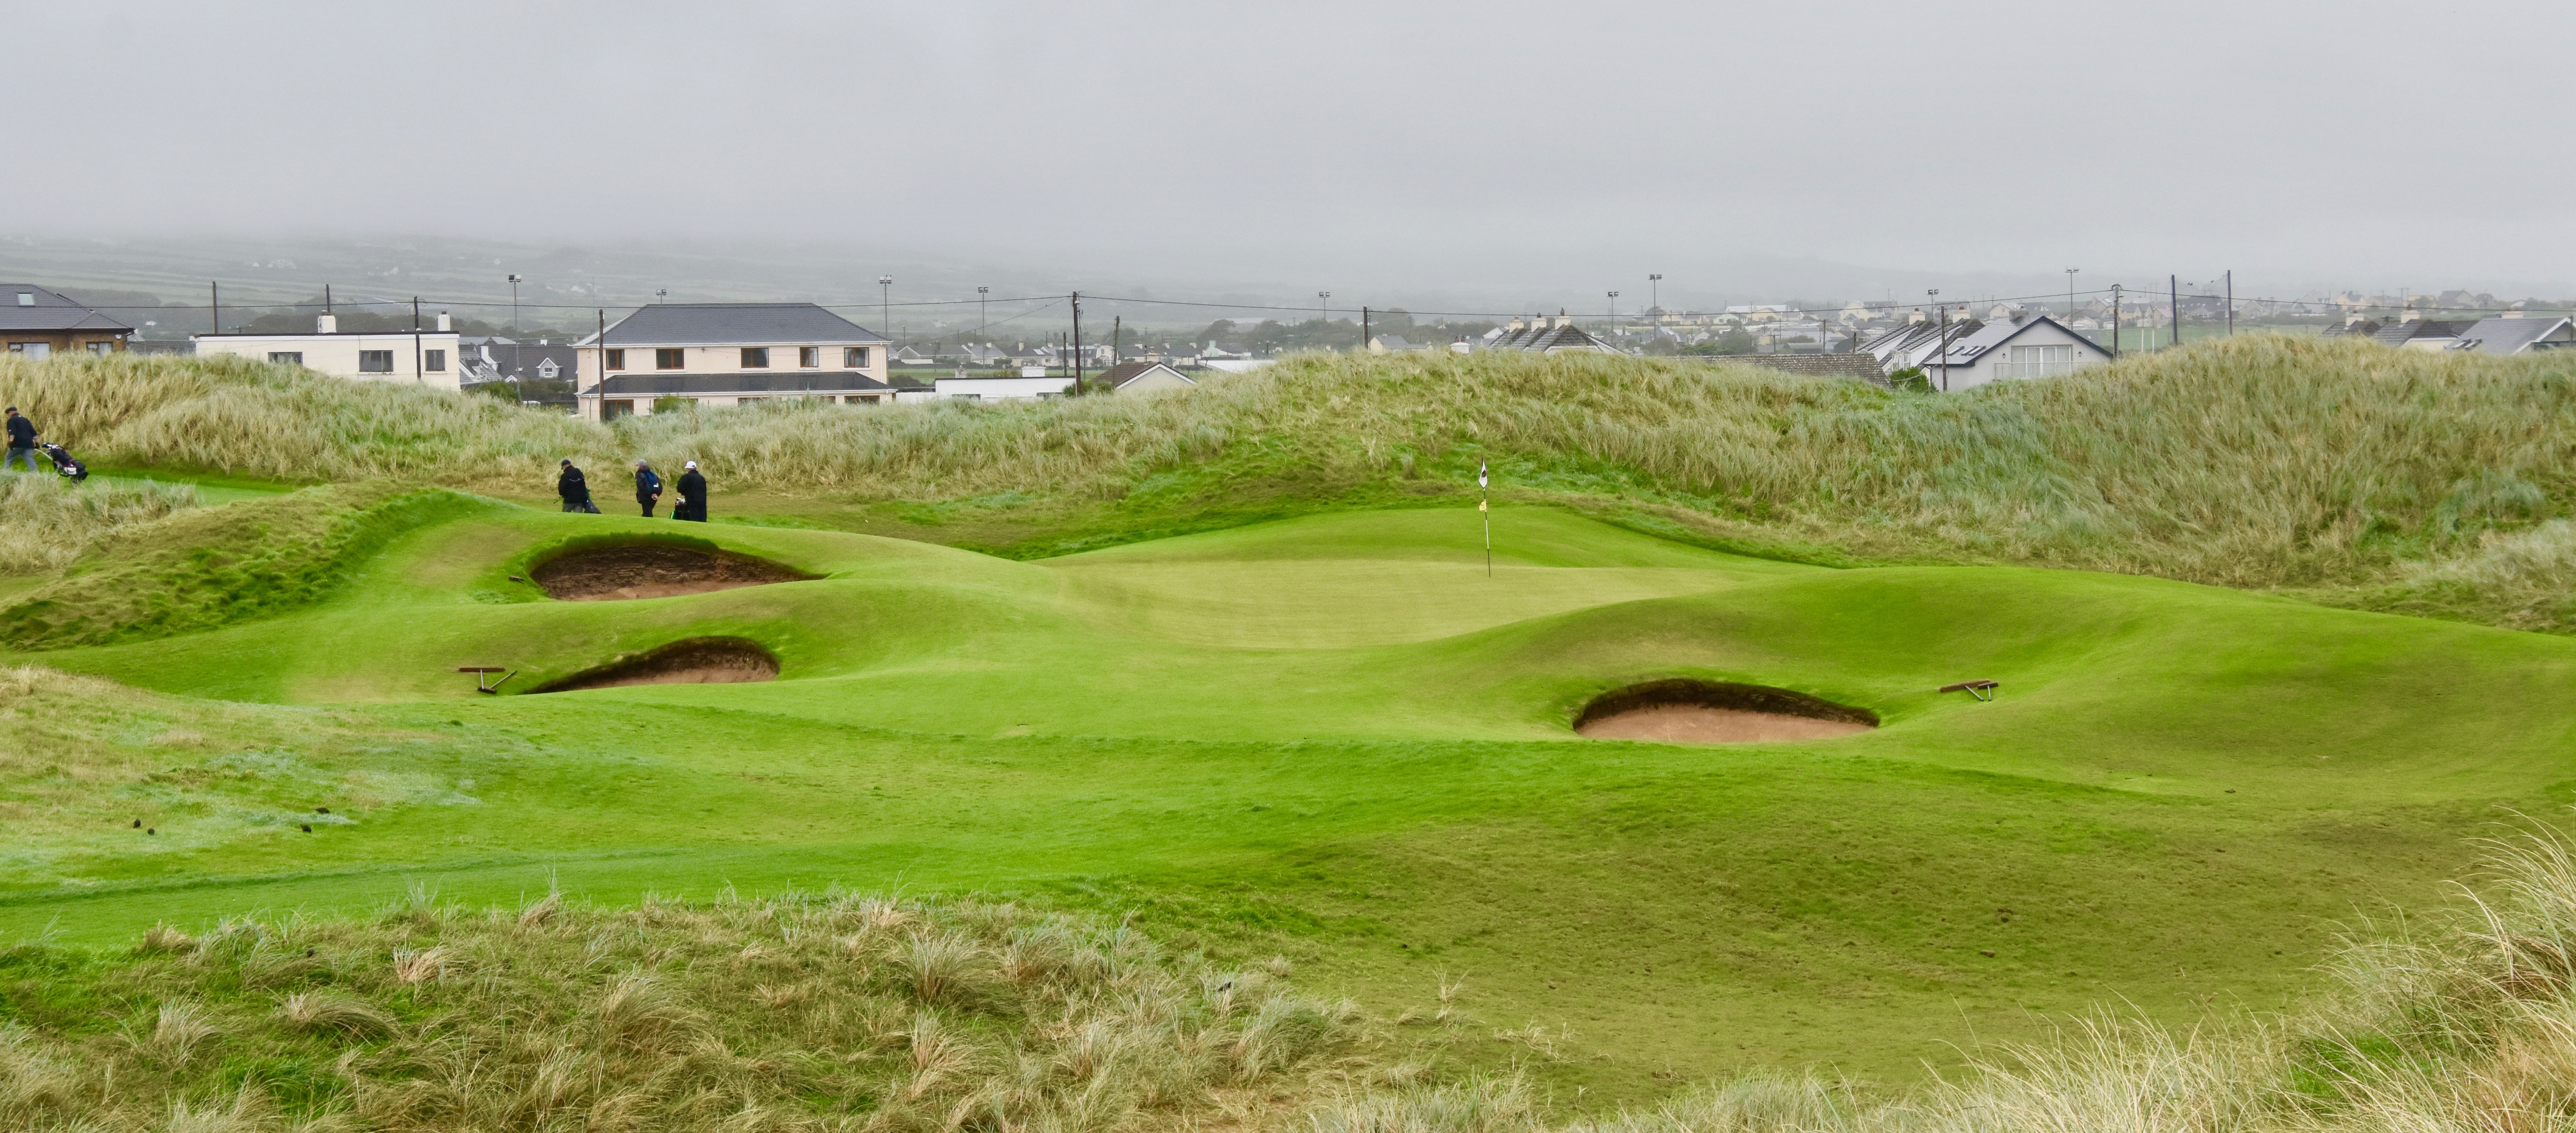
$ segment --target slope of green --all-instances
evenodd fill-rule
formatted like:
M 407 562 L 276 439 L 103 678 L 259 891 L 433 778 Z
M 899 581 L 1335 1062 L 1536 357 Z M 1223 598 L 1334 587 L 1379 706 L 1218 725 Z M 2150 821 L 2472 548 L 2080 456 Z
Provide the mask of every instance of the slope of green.
M 42 807 L 59 829 L 105 828 L 9 875 L 0 926 L 88 943 L 260 909 L 362 909 L 423 880 L 461 898 L 505 900 L 547 881 L 600 900 L 833 885 L 1000 892 L 1138 915 L 1185 946 L 1299 960 L 1310 983 L 1394 1013 L 1463 978 L 1453 1006 L 1479 1022 L 1436 1043 L 1469 1065 L 1535 1058 L 1539 1074 L 1603 1097 L 1650 1097 L 1670 1079 L 1823 1059 L 1870 1076 L 1956 1060 L 1955 1044 L 2036 1034 L 2036 1016 L 2121 995 L 2162 1018 L 2188 1018 L 2214 1001 L 2280 1002 L 2330 946 L 2325 922 L 2383 902 L 2429 900 L 2499 804 L 2529 808 L 2568 794 L 2576 642 L 2136 577 L 1998 567 L 1813 568 L 1675 544 L 1546 508 L 1497 508 L 1491 576 L 1472 508 L 1337 513 L 1026 563 L 863 534 L 711 525 L 687 534 L 799 568 L 815 580 L 635 602 L 556 602 L 508 576 L 570 541 L 671 531 L 667 524 L 476 505 L 426 515 L 314 603 L 198 633 L 43 653 L 45 664 L 178 696 L 244 701 L 265 728 L 328 704 L 330 727 L 402 740 L 314 749 L 288 786 L 347 825 L 173 825 L 161 846 L 133 836 L 124 789 L 54 790 Z M 1886 726 L 1845 740 L 1709 748 L 1578 740 L 1567 723 L 1599 691 L 1676 675 L 1777 685 L 1872 709 Z M 517 689 L 684 636 L 758 639 L 784 662 L 779 682 L 479 697 L 458 664 L 511 665 Z M 221 743 L 169 752 L 169 775 L 245 757 Z M 397 767 L 440 796 L 372 797 L 359 788 Z M 1968 676 L 2004 682 L 1992 704 L 1931 690 Z M 28 792 L 53 773 L 29 764 L 8 789 Z

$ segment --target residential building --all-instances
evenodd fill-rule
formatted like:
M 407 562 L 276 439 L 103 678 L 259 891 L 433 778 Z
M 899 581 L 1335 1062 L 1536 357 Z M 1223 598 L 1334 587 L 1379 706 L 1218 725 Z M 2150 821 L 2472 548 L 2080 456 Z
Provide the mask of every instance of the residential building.
M 2045 314 L 2024 311 L 1989 323 L 1916 361 L 1940 392 L 1954 392 L 2001 380 L 2058 376 L 2111 358 L 2109 352 Z
M 2400 321 L 2383 326 L 2370 336 L 2372 341 L 2392 348 L 2439 352 L 2455 348 L 2464 334 L 2476 324 L 2477 320 L 2438 320 L 2421 318 L 2417 312 L 2409 311 Z
M 1924 365 L 1926 359 L 1933 358 L 1944 343 L 1955 343 L 1982 328 L 1983 324 L 1963 316 L 1942 322 L 1937 311 L 1925 317 L 1930 321 L 1910 322 L 1889 330 L 1863 343 L 1859 350 L 1876 358 L 1882 373 L 1892 374 L 1900 370 Z
M 2459 335 L 2454 349 L 2488 354 L 2507 355 L 2576 348 L 2576 320 L 2561 316 L 2535 317 L 2508 315 L 2480 320 Z
M 1427 349 L 1427 344 L 1416 344 L 1396 334 L 1381 334 L 1372 338 L 1368 344 L 1368 351 L 1373 354 L 1386 354 L 1418 351 Z
M 1030 400 L 1064 395 L 1073 387 L 1074 379 L 1070 371 L 1055 375 L 1047 375 L 1042 368 L 1031 367 L 1039 372 L 1016 377 L 996 377 L 962 374 L 938 377 L 933 384 L 938 398 L 973 401 Z
M 1578 327 L 1563 313 L 1551 319 L 1535 316 L 1525 321 L 1517 317 L 1494 333 L 1484 348 L 1496 350 L 1513 350 L 1550 355 L 1567 352 L 1620 353 L 1617 349 Z
M 501 380 L 571 381 L 578 369 L 578 349 L 570 343 L 556 344 L 548 340 L 527 343 L 497 336 L 461 340 L 460 349 L 464 364 L 460 380 L 469 385 Z
M 336 377 L 362 381 L 405 382 L 451 391 L 462 389 L 461 337 L 450 329 L 450 318 L 442 312 L 431 331 L 340 332 L 334 314 L 317 315 L 315 331 L 309 334 L 208 333 L 191 336 L 197 355 L 239 355 L 277 364 L 295 365 Z
M 890 401 L 888 340 L 814 303 L 696 303 L 647 305 L 578 342 L 579 415 L 599 421 L 629 414 L 649 414 L 660 399 L 681 398 L 710 409 L 785 397 L 865 405 Z
M 11 356 L 40 360 L 58 352 L 84 351 L 96 355 L 126 350 L 133 328 L 48 289 L 31 284 L 0 284 L 0 339 Z
M 1142 393 L 1194 387 L 1197 383 L 1168 364 L 1148 361 L 1123 363 L 1097 375 L 1103 387 L 1118 393 Z

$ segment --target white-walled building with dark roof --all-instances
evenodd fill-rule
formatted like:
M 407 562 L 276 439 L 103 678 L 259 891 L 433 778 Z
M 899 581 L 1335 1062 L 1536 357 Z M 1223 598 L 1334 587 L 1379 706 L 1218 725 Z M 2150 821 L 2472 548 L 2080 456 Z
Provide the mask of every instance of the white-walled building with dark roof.
M 894 398 L 887 377 L 889 340 L 813 303 L 649 304 L 575 344 L 579 351 L 577 387 L 580 416 L 595 420 L 651 413 L 657 399 L 679 397 L 713 408 L 777 398 L 815 399 L 854 404 L 890 403 Z
M 2111 360 L 2109 352 L 2047 315 L 2017 309 L 1948 344 L 1946 348 L 1927 351 L 1912 364 L 1922 368 L 1938 392 L 1960 391 L 1999 380 L 2061 376 L 2082 367 Z

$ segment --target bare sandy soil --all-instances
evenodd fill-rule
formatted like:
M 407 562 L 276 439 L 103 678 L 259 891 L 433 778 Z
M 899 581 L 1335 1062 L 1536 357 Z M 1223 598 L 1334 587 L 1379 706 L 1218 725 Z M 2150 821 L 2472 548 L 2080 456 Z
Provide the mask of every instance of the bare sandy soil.
M 542 687 L 538 693 L 657 684 L 746 683 L 776 680 L 780 667 L 775 657 L 753 642 L 729 638 L 711 638 L 681 642 L 658 649 L 636 659 L 583 673 Z
M 782 566 L 746 556 L 670 545 L 634 544 L 577 550 L 557 557 L 537 566 L 531 576 L 552 598 L 574 601 L 628 600 L 677 596 L 799 580 L 809 577 Z
M 1689 704 L 1660 704 L 1630 708 L 1578 724 L 1576 731 L 1585 737 L 1691 743 L 1733 743 L 1790 741 L 1842 736 L 1873 730 L 1870 724 L 1786 714 Z

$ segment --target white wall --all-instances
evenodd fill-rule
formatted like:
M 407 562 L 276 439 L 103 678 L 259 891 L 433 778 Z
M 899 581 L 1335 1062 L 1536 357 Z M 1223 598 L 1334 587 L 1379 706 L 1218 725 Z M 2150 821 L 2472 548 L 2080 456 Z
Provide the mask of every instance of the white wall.
M 460 336 L 454 332 L 363 333 L 196 336 L 193 340 L 198 355 L 235 354 L 267 362 L 273 353 L 301 354 L 301 365 L 315 371 L 352 380 L 407 382 L 452 391 L 461 389 Z M 391 373 L 360 373 L 360 351 L 390 351 L 394 368 Z M 439 351 L 443 369 L 418 369 L 415 364 L 426 365 L 431 351 Z
M 969 397 L 986 401 L 999 400 L 1033 399 L 1045 394 L 1063 393 L 1073 386 L 1073 378 L 1069 375 L 1036 378 L 942 377 L 935 380 L 934 389 L 941 397 Z
M 769 345 L 769 367 L 744 367 L 741 363 L 741 346 L 683 346 L 685 366 L 678 370 L 659 370 L 654 346 L 624 346 L 624 367 L 608 374 L 649 376 L 658 373 L 781 373 L 857 370 L 882 383 L 887 381 L 888 349 L 885 343 L 865 345 L 867 366 L 854 368 L 843 366 L 845 344 L 783 343 Z M 578 350 L 578 389 L 596 384 L 603 373 L 601 351 L 594 346 Z M 818 366 L 800 368 L 798 350 L 805 345 L 819 348 Z

